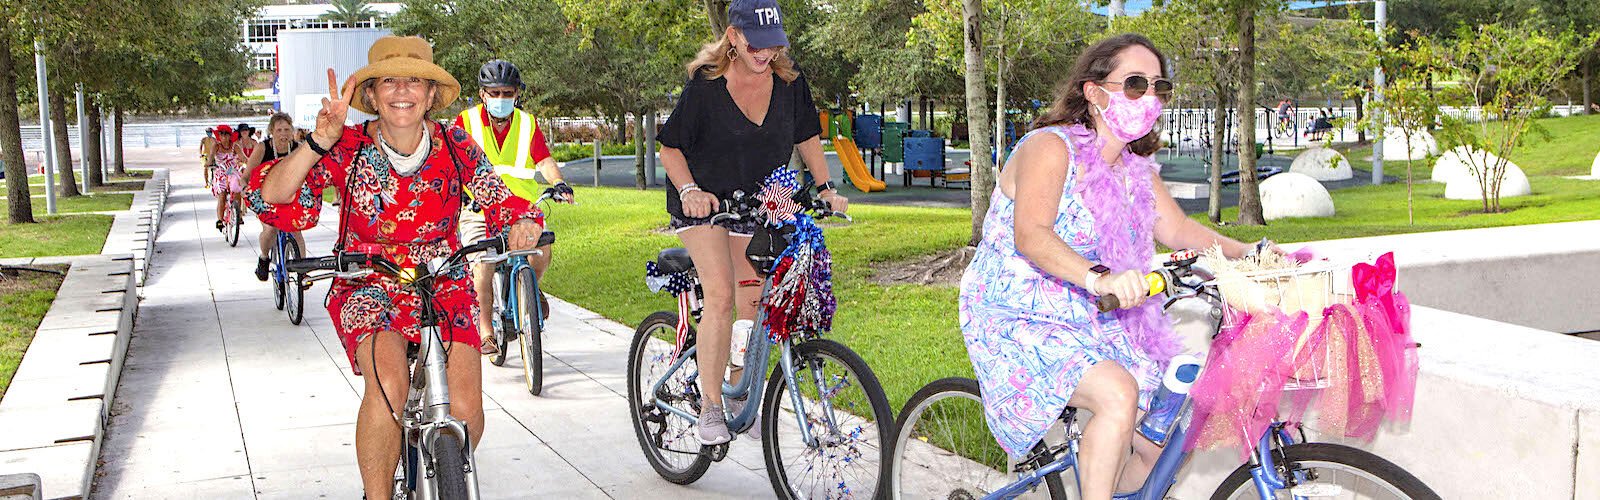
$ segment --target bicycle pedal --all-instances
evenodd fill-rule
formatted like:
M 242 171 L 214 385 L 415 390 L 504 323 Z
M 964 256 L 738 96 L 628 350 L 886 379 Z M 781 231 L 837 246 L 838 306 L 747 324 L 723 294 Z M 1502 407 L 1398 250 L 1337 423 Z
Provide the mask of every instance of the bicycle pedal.
M 1339 485 L 1323 483 L 1305 483 L 1294 486 L 1290 489 L 1291 493 L 1297 498 L 1311 498 L 1334 497 L 1341 496 L 1344 492 L 1343 488 Z
M 711 448 L 711 458 L 713 462 L 719 462 L 726 458 L 731 441 L 730 442 L 716 445 Z

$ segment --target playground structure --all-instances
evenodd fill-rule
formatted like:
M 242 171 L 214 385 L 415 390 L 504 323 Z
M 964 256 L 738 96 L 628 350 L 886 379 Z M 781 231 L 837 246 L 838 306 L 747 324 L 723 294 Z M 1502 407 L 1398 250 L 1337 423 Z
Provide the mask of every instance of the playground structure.
M 828 137 L 852 186 L 864 193 L 887 191 L 886 179 L 891 172 L 902 176 L 904 186 L 911 186 L 913 178 L 928 178 L 930 187 L 970 187 L 970 166 L 950 168 L 945 138 L 937 137 L 931 130 L 913 130 L 908 123 L 884 120 L 879 114 L 856 114 L 852 111 L 821 111 L 819 118 L 824 130 L 824 136 Z

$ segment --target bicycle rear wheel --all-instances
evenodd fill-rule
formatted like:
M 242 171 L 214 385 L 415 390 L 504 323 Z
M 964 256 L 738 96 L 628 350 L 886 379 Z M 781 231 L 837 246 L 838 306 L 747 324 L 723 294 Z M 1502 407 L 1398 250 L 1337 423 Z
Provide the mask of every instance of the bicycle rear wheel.
M 284 282 L 285 310 L 292 325 L 302 324 L 304 312 L 304 298 L 305 290 L 301 285 L 303 276 L 297 273 L 290 273 L 284 272 Z M 300 259 L 303 255 L 298 243 L 294 237 L 290 236 L 286 239 L 284 249 L 284 263 L 288 260 Z
M 892 411 L 879 382 L 863 360 L 842 344 L 824 338 L 797 344 L 794 348 L 794 367 L 799 387 L 790 387 L 781 366 L 775 367 L 762 399 L 762 442 L 766 467 L 775 492 L 781 498 L 876 498 L 887 485 L 887 468 L 894 436 Z M 806 444 L 800 431 L 798 413 L 804 413 L 804 422 L 816 444 Z M 793 399 L 798 392 L 804 412 L 797 412 Z
M 709 467 L 712 447 L 703 447 L 697 439 L 695 424 L 687 419 L 660 409 L 654 402 L 657 397 L 668 404 L 699 414 L 701 394 L 696 381 L 697 367 L 693 358 L 687 360 L 658 391 L 652 392 L 655 383 L 668 375 L 667 371 L 676 360 L 672 357 L 678 317 L 675 313 L 661 311 L 649 315 L 637 328 L 630 348 L 628 371 L 628 398 L 631 417 L 640 446 L 652 468 L 664 479 L 677 484 L 689 484 L 699 479 Z
M 923 387 L 908 400 L 897 420 L 897 434 L 889 467 L 893 498 L 982 498 L 1011 482 L 1007 455 L 992 436 L 985 422 L 984 409 L 978 383 L 972 379 L 952 377 L 938 380 Z
M 1359 449 L 1341 445 L 1325 443 L 1303 443 L 1284 447 L 1278 457 L 1278 475 L 1300 478 L 1298 490 L 1277 490 L 1275 498 L 1394 499 L 1440 499 L 1438 495 L 1413 475 L 1397 465 L 1381 457 Z M 1227 477 L 1212 496 L 1212 500 L 1236 500 L 1260 498 L 1251 478 L 1249 464 L 1244 464 Z
M 516 272 L 513 291 L 516 295 L 516 319 L 517 335 L 520 339 L 523 360 L 522 364 L 527 388 L 530 394 L 537 396 L 542 392 L 543 377 L 542 332 L 543 323 L 540 308 L 536 277 L 531 267 L 523 266 Z M 503 354 L 508 346 L 502 346 Z

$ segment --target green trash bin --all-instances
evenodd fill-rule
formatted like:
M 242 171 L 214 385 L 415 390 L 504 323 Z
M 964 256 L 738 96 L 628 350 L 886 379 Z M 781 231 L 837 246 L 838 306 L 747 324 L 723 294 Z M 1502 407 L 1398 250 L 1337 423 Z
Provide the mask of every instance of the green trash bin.
M 906 132 L 910 129 L 910 124 L 901 122 L 887 122 L 883 124 L 883 157 L 885 162 L 896 163 L 904 163 L 904 143 L 903 138 Z

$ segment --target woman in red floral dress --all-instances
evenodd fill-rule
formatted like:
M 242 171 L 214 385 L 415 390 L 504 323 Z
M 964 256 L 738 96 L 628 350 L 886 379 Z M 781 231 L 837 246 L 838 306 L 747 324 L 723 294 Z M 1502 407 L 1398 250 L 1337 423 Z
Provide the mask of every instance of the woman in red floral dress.
M 408 268 L 459 249 L 457 222 L 467 190 L 483 210 L 490 234 L 507 234 L 512 249 L 531 249 L 542 229 L 542 214 L 527 202 L 511 195 L 481 151 L 463 130 L 426 119 L 430 111 L 442 109 L 459 96 L 459 85 L 447 72 L 432 63 L 431 47 L 418 37 L 386 37 L 375 42 L 369 53 L 369 64 L 336 89 L 333 71 L 329 70 L 330 99 L 325 99 L 307 143 L 269 169 L 260 194 L 271 207 L 270 223 L 288 231 L 315 219 L 324 187 L 336 186 L 341 196 L 339 249 L 380 248 L 385 257 Z M 334 281 L 326 305 L 353 367 L 367 382 L 357 424 L 357 456 L 368 498 L 388 498 L 399 453 L 400 429 L 389 409 L 403 407 L 409 381 L 405 361 L 406 343 L 419 341 L 418 298 L 389 277 L 374 275 L 362 279 Z M 476 298 L 469 275 L 464 268 L 436 281 L 436 307 L 444 314 L 439 329 L 447 344 L 451 413 L 466 422 L 475 445 L 483 431 L 481 366 L 478 353 Z M 343 126 L 349 105 L 380 118 L 359 125 Z

